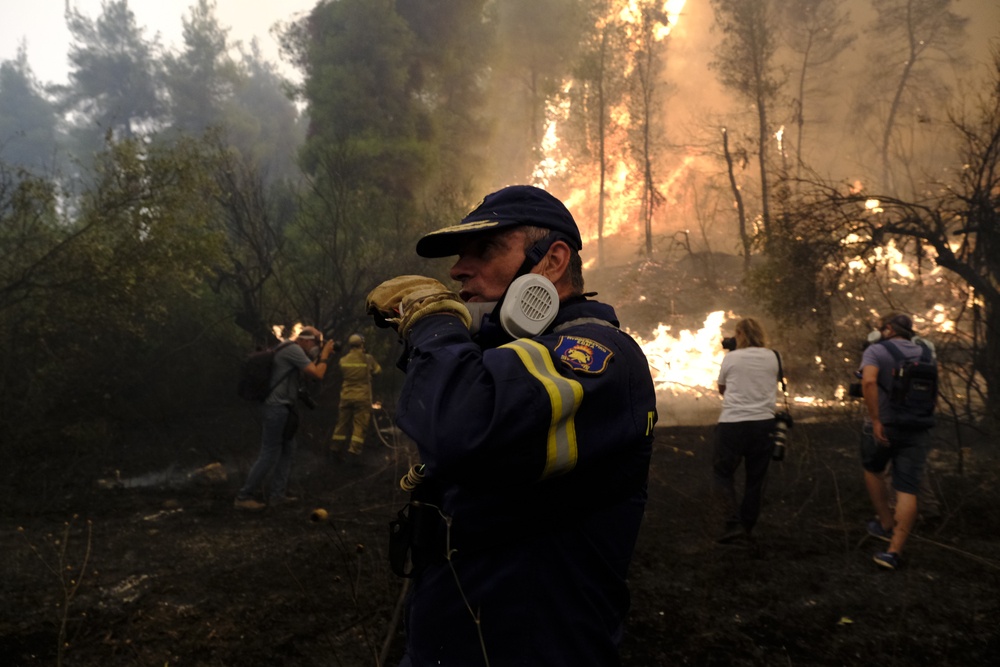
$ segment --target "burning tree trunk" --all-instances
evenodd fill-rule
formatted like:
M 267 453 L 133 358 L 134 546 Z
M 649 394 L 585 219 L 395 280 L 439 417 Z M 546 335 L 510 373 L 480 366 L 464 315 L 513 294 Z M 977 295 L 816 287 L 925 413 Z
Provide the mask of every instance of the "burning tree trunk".
M 730 184 L 736 204 L 738 215 L 739 231 L 744 253 L 744 270 L 749 272 L 751 259 L 751 240 L 747 230 L 745 209 L 741 193 L 735 177 L 733 161 L 729 146 L 727 129 L 723 128 L 722 132 L 724 153 L 727 164 L 727 170 Z

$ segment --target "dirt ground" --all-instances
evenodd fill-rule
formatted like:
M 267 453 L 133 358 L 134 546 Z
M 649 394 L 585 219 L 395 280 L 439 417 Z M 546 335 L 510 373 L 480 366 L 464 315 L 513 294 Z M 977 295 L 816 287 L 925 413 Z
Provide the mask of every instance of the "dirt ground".
M 321 434 L 308 419 L 292 487 L 302 501 L 254 514 L 233 510 L 232 500 L 254 457 L 254 420 L 243 412 L 218 419 L 219 433 L 211 447 L 181 440 L 166 448 L 169 433 L 146 434 L 119 455 L 124 468 L 101 477 L 56 475 L 60 462 L 23 474 L 18 486 L 46 492 L 36 498 L 24 492 L 0 516 L 0 548 L 4 554 L 0 590 L 0 655 L 5 665 L 187 665 L 393 665 L 399 660 L 403 637 L 393 619 L 405 584 L 390 573 L 386 562 L 387 524 L 407 499 L 396 483 L 415 457 L 412 445 L 391 436 L 369 443 L 361 465 L 326 459 Z M 845 414 L 806 414 L 794 428 L 787 459 L 772 466 L 756 544 L 718 546 L 707 508 L 711 426 L 657 429 L 647 512 L 631 571 L 632 606 L 622 650 L 626 667 L 673 665 L 985 665 L 1000 652 L 1000 552 L 997 446 L 966 437 L 961 470 L 951 434 L 941 433 L 931 478 L 943 503 L 943 516 L 918 524 L 901 571 L 881 571 L 870 558 L 880 543 L 865 536 L 864 521 L 871 516 L 857 465 L 855 423 Z M 217 461 L 223 478 L 194 472 Z M 330 514 L 326 522 L 311 522 L 310 513 L 321 506 Z M 239 432 L 223 425 L 245 423 Z

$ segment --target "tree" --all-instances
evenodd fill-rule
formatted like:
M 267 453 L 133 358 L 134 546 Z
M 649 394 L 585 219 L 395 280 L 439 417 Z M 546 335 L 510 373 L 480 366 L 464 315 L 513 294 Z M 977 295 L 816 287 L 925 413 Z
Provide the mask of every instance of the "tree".
M 548 122 L 547 109 L 549 102 L 560 99 L 564 83 L 569 79 L 581 45 L 580 32 L 592 29 L 593 24 L 586 21 L 585 4 L 575 0 L 508 0 L 502 3 L 494 3 L 496 15 L 495 56 L 490 59 L 488 108 L 493 131 L 490 137 L 490 153 L 498 158 L 489 165 L 490 173 L 484 175 L 490 183 L 527 182 L 536 166 L 544 158 L 543 143 Z
M 304 122 L 289 95 L 290 84 L 280 75 L 274 66 L 263 58 L 255 40 L 243 52 L 239 64 L 239 76 L 231 97 L 223 109 L 221 124 L 227 141 L 260 167 L 265 182 L 269 185 L 282 181 L 297 183 L 300 178 L 298 155 L 305 138 Z
M 116 139 L 129 139 L 142 132 L 150 130 L 162 116 L 163 106 L 159 87 L 160 69 L 154 53 L 158 47 L 157 41 L 147 42 L 126 0 L 103 0 L 101 15 L 93 21 L 74 8 L 66 12 L 66 21 L 73 40 L 69 50 L 69 85 L 61 89 L 63 106 L 73 120 L 74 132 L 80 144 L 81 156 L 99 150 L 106 135 Z
M 991 91 L 976 101 L 978 107 L 971 113 L 952 114 L 949 127 L 954 150 L 950 168 L 944 171 L 948 180 L 925 183 L 920 198 L 906 199 L 876 191 L 847 188 L 815 178 L 804 184 L 795 212 L 793 233 L 798 247 L 811 247 L 813 254 L 822 253 L 818 269 L 811 275 L 827 276 L 827 284 L 818 288 L 829 292 L 837 287 L 837 276 L 853 257 L 869 258 L 892 241 L 921 257 L 930 253 L 935 263 L 955 276 L 964 287 L 965 298 L 958 302 L 970 304 L 973 316 L 963 359 L 969 362 L 957 371 L 966 375 L 969 393 L 980 393 L 984 404 L 977 414 L 995 422 L 1000 410 L 1000 231 L 1000 53 L 994 57 L 994 79 Z
M 217 263 L 212 287 L 217 293 L 231 295 L 235 323 L 250 335 L 257 346 L 267 345 L 272 339 L 270 326 L 286 318 L 279 305 L 283 297 L 273 285 L 281 260 L 286 228 L 292 216 L 282 214 L 263 170 L 253 157 L 238 150 L 216 135 L 209 134 L 212 156 L 213 174 L 216 184 L 215 197 L 219 219 L 225 231 L 224 260 Z
M 734 91 L 753 106 L 756 114 L 761 203 L 761 220 L 765 245 L 772 239 L 772 223 L 770 209 L 770 177 L 768 159 L 768 148 L 772 134 L 768 114 L 781 85 L 774 60 L 777 44 L 774 33 L 777 22 L 772 14 L 772 0 L 712 0 L 717 25 L 722 33 L 722 40 L 714 51 L 715 58 L 710 65 L 717 73 L 722 84 Z
M 198 0 L 197 4 L 190 8 L 190 14 L 182 18 L 184 49 L 179 55 L 167 55 L 164 61 L 164 72 L 170 112 L 172 129 L 197 136 L 205 132 L 208 128 L 221 126 L 224 119 L 224 108 L 233 97 L 241 78 L 239 70 L 229 53 L 228 31 L 219 24 L 215 14 L 215 0 Z
M 16 60 L 0 62 L 0 158 L 9 165 L 14 165 L 38 172 L 52 171 L 57 156 L 57 116 L 54 106 L 44 95 L 28 64 L 25 46 L 21 44 Z
M 470 186 L 485 164 L 493 158 L 488 148 L 489 124 L 486 101 L 493 51 L 498 42 L 495 35 L 495 18 L 486 9 L 490 3 L 485 0 L 422 0 L 397 3 L 397 11 L 414 37 L 411 69 L 433 123 L 433 143 L 437 153 L 435 178 L 428 182 L 428 192 L 443 191 L 447 197 L 468 197 Z
M 871 31 L 875 38 L 873 50 L 871 75 L 873 83 L 865 88 L 858 112 L 864 116 L 873 110 L 880 124 L 877 133 L 878 158 L 881 165 L 881 187 L 884 192 L 895 192 L 899 186 L 893 172 L 893 165 L 905 164 L 910 158 L 900 136 L 901 126 L 931 121 L 932 100 L 946 98 L 941 81 L 936 74 L 937 64 L 932 60 L 939 58 L 955 63 L 964 37 L 967 20 L 951 11 L 953 0 L 872 0 L 878 16 Z
M 573 82 L 569 89 L 569 126 L 564 134 L 568 139 L 569 153 L 574 161 L 574 171 L 588 173 L 590 166 L 595 171 L 598 184 L 596 196 L 597 202 L 596 222 L 598 247 L 597 264 L 603 266 L 607 199 L 609 186 L 609 171 L 619 159 L 626 160 L 630 158 L 626 134 L 624 101 L 627 90 L 626 73 L 630 62 L 626 28 L 614 6 L 606 0 L 597 0 L 589 6 L 591 27 L 582 40 L 573 74 Z
M 666 198 L 658 190 L 654 173 L 658 146 L 662 133 L 662 127 L 658 121 L 662 114 L 662 88 L 660 81 L 664 63 L 663 31 L 669 28 L 669 20 L 659 2 L 642 2 L 633 25 L 634 41 L 633 63 L 629 77 L 630 88 L 629 103 L 631 121 L 629 135 L 635 163 L 641 168 L 642 192 L 640 216 L 643 229 L 644 251 L 647 256 L 651 255 L 653 250 L 652 220 L 656 209 Z
M 7 168 L 0 165 L 0 353 L 5 357 L 0 388 L 0 439 L 7 447 L 40 446 L 55 440 L 63 447 L 108 447 L 116 422 L 143 414 L 148 418 L 170 412 L 170 408 L 204 396 L 201 384 L 190 382 L 198 367 L 207 378 L 209 355 L 193 341 L 205 338 L 219 315 L 201 307 L 207 295 L 203 285 L 218 262 L 222 236 L 212 220 L 212 184 L 208 177 L 206 157 L 196 144 L 187 141 L 172 146 L 152 145 L 135 140 L 111 144 L 95 159 L 95 173 L 86 175 L 92 186 L 78 196 L 71 207 L 56 204 L 61 198 L 53 182 L 33 177 L 11 180 Z M 147 381 L 155 369 L 158 382 Z M 189 326 L 173 328 L 180 321 Z
M 309 16 L 286 30 L 284 44 L 306 75 L 300 94 L 308 102 L 309 128 L 300 161 L 307 183 L 295 224 L 287 230 L 286 267 L 278 279 L 297 311 L 319 323 L 342 322 L 344 317 L 334 317 L 337 308 L 355 310 L 366 292 L 390 271 L 404 272 L 408 263 L 413 263 L 412 242 L 428 225 L 445 226 L 441 219 L 455 220 L 455 199 L 436 200 L 441 169 L 440 119 L 434 116 L 443 90 L 432 83 L 435 73 L 417 66 L 421 50 L 416 36 L 390 0 L 345 0 L 318 5 Z
M 338 179 L 346 179 L 359 188 L 373 187 L 392 197 L 411 198 L 417 194 L 421 180 L 432 165 L 428 149 L 433 138 L 433 122 L 419 95 L 420 87 L 410 66 L 414 52 L 414 36 L 389 0 L 343 0 L 319 5 L 287 34 L 306 77 L 302 92 L 309 105 L 310 125 L 303 154 L 303 167 L 307 173 L 315 173 L 324 164 L 332 166 L 327 157 L 336 155 Z
M 255 164 L 268 185 L 283 179 L 298 179 L 297 152 L 304 138 L 298 113 L 288 94 L 289 83 L 262 56 L 255 40 L 246 47 L 228 42 L 228 29 L 222 27 L 216 18 L 214 0 L 199 0 L 184 20 L 184 48 L 179 54 L 166 56 L 164 69 L 171 119 L 171 131 L 199 137 L 211 131 L 208 141 L 214 145 L 220 140 L 239 150 L 249 162 Z M 238 47 L 242 53 L 239 60 L 232 59 L 231 50 Z
M 856 35 L 848 32 L 850 25 L 850 15 L 837 0 L 789 0 L 782 15 L 785 20 L 783 30 L 789 47 L 798 59 L 793 118 L 796 127 L 795 150 L 795 177 L 800 176 L 803 163 L 804 131 L 807 115 L 808 101 L 813 99 L 822 102 L 832 97 L 835 92 L 829 85 L 832 64 L 856 41 Z

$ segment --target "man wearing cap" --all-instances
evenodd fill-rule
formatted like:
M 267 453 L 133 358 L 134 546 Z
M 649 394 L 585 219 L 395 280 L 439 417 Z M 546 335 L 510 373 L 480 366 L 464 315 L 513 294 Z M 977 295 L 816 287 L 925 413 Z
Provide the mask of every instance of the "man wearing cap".
M 339 364 L 343 380 L 340 395 L 338 417 L 330 448 L 337 453 L 350 435 L 350 442 L 348 453 L 356 457 L 360 456 L 371 416 L 372 398 L 371 379 L 381 372 L 381 367 L 371 354 L 367 353 L 364 348 L 364 339 L 360 334 L 354 333 L 347 340 L 349 351 L 339 359 Z
M 653 426 L 656 420 L 655 395 L 646 359 L 635 341 L 620 329 L 613 309 L 584 295 L 580 234 L 572 215 L 559 200 L 539 188 L 512 185 L 491 194 L 459 224 L 427 234 L 416 245 L 423 257 L 458 255 L 449 275 L 461 285 L 458 294 L 434 279 L 406 275 L 382 283 L 369 294 L 367 305 L 378 321 L 396 327 L 405 349 L 399 365 L 406 373 L 397 412 L 398 425 L 417 443 L 422 464 L 408 480 L 413 498 L 395 526 L 390 551 L 394 569 L 414 577 L 406 612 L 407 654 L 401 665 L 471 665 L 618 666 L 618 647 L 629 602 L 626 576 L 644 509 Z M 505 298 L 512 283 L 524 276 L 537 286 L 548 280 L 559 311 L 536 332 L 508 327 Z M 475 323 L 469 309 L 487 313 Z
M 902 427 L 895 422 L 890 396 L 894 369 L 897 365 L 894 355 L 887 347 L 892 346 L 904 358 L 915 361 L 925 354 L 925 347 L 912 341 L 914 334 L 911 317 L 900 313 L 890 313 L 879 320 L 879 341 L 865 348 L 861 363 L 861 382 L 866 414 L 861 443 L 861 456 L 865 484 L 877 515 L 867 526 L 868 533 L 889 543 L 887 550 L 877 552 L 873 558 L 877 565 L 892 570 L 900 567 L 903 548 L 917 517 L 917 497 L 930 445 L 929 427 Z M 891 510 L 882 474 L 891 462 L 892 485 L 896 492 L 896 511 Z
M 279 346 L 274 355 L 271 373 L 271 389 L 262 406 L 262 435 L 259 455 L 234 503 L 236 509 L 256 511 L 268 506 L 253 497 L 262 489 L 264 481 L 273 470 L 268 496 L 268 504 L 273 506 L 297 500 L 287 494 L 287 486 L 296 448 L 295 434 L 298 428 L 299 418 L 296 409 L 300 376 L 322 381 L 325 375 L 329 358 L 335 343 L 331 339 L 322 345 L 322 333 L 314 327 L 305 326 L 292 341 Z

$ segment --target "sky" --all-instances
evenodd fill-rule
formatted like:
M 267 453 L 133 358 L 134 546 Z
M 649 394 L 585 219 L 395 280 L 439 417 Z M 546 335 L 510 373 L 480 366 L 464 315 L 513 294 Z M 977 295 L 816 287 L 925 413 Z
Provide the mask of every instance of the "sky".
M 65 83 L 67 74 L 67 55 L 70 36 L 65 24 L 64 15 L 65 0 L 0 0 L 0 61 L 14 59 L 22 39 L 27 41 L 28 61 L 37 78 L 44 83 Z M 216 0 L 216 15 L 222 25 L 230 28 L 229 39 L 248 43 L 256 36 L 265 58 L 278 65 L 285 76 L 297 79 L 299 74 L 288 65 L 281 63 L 277 41 L 268 31 L 277 21 L 287 21 L 310 10 L 319 0 Z M 159 32 L 163 46 L 179 48 L 182 43 L 182 17 L 197 0 L 129 0 L 129 5 L 148 37 Z M 1000 21 L 1000 0 L 958 0 L 954 9 L 962 14 L 978 14 L 969 26 L 971 46 L 981 62 L 989 62 L 989 41 L 997 38 Z M 101 0 L 67 0 L 93 20 L 101 13 Z M 708 0 L 693 0 L 706 5 Z M 688 6 L 688 12 L 698 8 Z M 682 17 L 681 28 L 686 28 Z
M 70 38 L 64 18 L 65 0 L 0 0 L 0 61 L 14 59 L 21 41 L 26 39 L 28 62 L 38 80 L 44 83 L 65 83 L 67 76 L 67 55 Z M 298 78 L 295 70 L 281 63 L 277 41 L 269 32 L 271 26 L 280 21 L 287 21 L 309 11 L 318 0 L 216 0 L 216 16 L 221 26 L 230 28 L 229 41 L 241 41 L 247 44 L 256 36 L 264 58 L 282 67 L 282 73 L 292 78 Z M 180 49 L 182 43 L 182 18 L 197 0 L 129 0 L 129 6 L 147 38 L 159 32 L 161 45 Z M 67 0 L 90 19 L 96 19 L 101 13 L 102 0 Z

